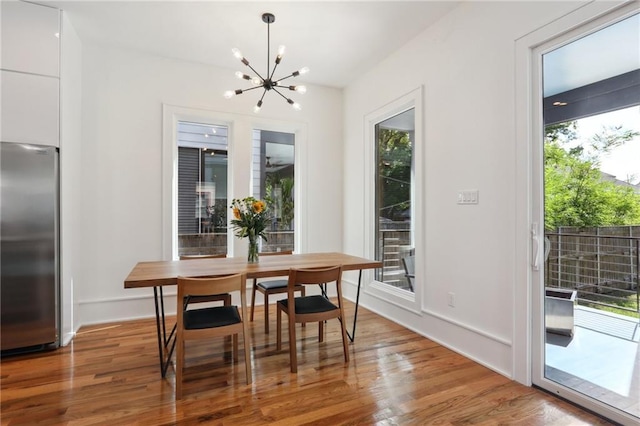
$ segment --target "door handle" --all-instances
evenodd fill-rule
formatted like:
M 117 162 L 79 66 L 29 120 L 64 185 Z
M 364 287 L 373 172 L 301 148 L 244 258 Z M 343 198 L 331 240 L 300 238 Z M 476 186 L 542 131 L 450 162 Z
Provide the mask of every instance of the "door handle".
M 540 242 L 537 229 L 537 223 L 532 223 L 531 229 L 532 249 L 532 266 L 533 270 L 538 271 L 539 269 L 539 254 Z

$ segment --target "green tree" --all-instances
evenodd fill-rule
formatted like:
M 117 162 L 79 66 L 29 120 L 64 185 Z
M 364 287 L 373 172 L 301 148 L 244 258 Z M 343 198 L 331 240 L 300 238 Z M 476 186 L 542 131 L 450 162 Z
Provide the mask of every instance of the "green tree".
M 380 204 L 380 216 L 393 220 L 404 220 L 403 213 L 410 208 L 411 198 L 411 179 L 412 147 L 408 133 L 403 131 L 387 129 L 380 129 L 378 137 L 378 165 L 379 177 L 382 189 L 381 194 L 382 198 Z
M 293 195 L 294 183 L 294 179 L 288 176 L 283 177 L 277 172 L 274 173 L 267 173 L 266 177 L 265 188 L 266 195 L 265 200 L 273 213 L 277 209 L 281 215 L 277 225 L 279 230 L 293 230 L 294 208 L 294 200 Z M 276 201 L 273 192 L 274 187 L 279 187 L 281 191 L 281 199 Z
M 612 182 L 604 181 L 599 168 L 602 155 L 638 136 L 640 133 L 622 129 L 620 126 L 606 128 L 600 133 L 596 135 L 586 144 L 576 145 L 576 121 L 547 126 L 545 130 L 544 158 L 545 162 L 545 228 L 551 230 L 561 226 L 591 227 L 609 225 L 640 225 L 640 194 L 636 194 L 631 187 L 618 185 Z

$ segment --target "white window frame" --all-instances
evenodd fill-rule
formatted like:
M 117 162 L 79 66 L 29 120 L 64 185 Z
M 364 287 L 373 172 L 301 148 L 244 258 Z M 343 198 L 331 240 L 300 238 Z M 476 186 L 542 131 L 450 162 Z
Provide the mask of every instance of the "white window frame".
M 426 250 L 425 243 L 424 205 L 425 195 L 424 167 L 425 161 L 424 153 L 423 114 L 423 90 L 421 86 L 366 115 L 364 121 L 364 145 L 365 167 L 364 194 L 365 205 L 364 218 L 364 237 L 365 257 L 374 258 L 377 244 L 375 202 L 376 188 L 376 157 L 377 145 L 375 128 L 380 122 L 414 108 L 415 120 L 415 129 L 413 153 L 412 212 L 412 238 L 415 244 L 416 266 L 413 292 L 391 286 L 375 279 L 373 272 L 367 271 L 364 275 L 363 282 L 367 283 L 364 289 L 365 293 L 388 303 L 417 314 L 421 314 L 421 301 L 424 293 L 423 288 L 425 284 L 424 262 Z
M 224 126 L 228 127 L 228 199 L 230 203 L 233 198 L 243 198 L 251 195 L 252 187 L 252 130 L 256 129 L 290 133 L 294 133 L 296 142 L 295 159 L 296 174 L 294 185 L 296 203 L 294 215 L 296 233 L 294 244 L 297 252 L 304 252 L 308 245 L 305 232 L 308 202 L 300 190 L 305 187 L 308 179 L 307 140 L 307 127 L 305 123 L 281 121 L 236 114 L 223 113 L 210 110 L 163 104 L 162 149 L 162 260 L 176 260 L 178 256 L 177 221 L 177 176 L 178 156 L 177 127 L 179 121 L 184 121 Z M 230 257 L 246 256 L 247 242 L 236 238 L 228 222 L 228 243 L 227 252 Z

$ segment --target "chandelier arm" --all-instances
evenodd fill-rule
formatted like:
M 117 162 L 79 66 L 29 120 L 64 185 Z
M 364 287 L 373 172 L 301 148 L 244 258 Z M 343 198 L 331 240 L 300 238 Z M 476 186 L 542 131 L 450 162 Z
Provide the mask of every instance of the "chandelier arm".
M 277 80 L 273 81 L 276 83 L 286 79 L 290 78 L 294 76 L 293 72 L 292 74 L 289 75 L 281 78 Z
M 272 90 L 279 94 L 282 97 L 289 103 L 290 99 L 288 98 L 275 88 L 272 88 Z
M 264 81 L 265 80 L 260 73 L 253 68 L 248 62 L 246 65 L 262 80 Z M 260 85 L 259 87 L 261 87 Z
M 277 64 L 275 64 L 273 69 L 270 75 L 269 74 L 269 79 L 273 81 L 272 79 L 278 65 L 278 62 L 275 63 Z
M 267 90 L 265 89 L 263 92 L 263 93 L 259 101 L 260 101 L 261 103 L 264 98 L 266 94 Z
M 242 91 L 242 93 L 252 90 L 264 87 L 260 85 L 258 86 L 254 86 L 247 89 L 241 89 Z

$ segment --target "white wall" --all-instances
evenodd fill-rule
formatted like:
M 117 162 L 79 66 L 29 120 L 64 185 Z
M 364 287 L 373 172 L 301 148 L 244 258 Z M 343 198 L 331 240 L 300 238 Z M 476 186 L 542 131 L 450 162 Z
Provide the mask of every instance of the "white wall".
M 518 38 L 581 6 L 580 2 L 466 2 L 346 88 L 344 92 L 313 85 L 301 100 L 304 110 L 296 114 L 277 97 L 267 97 L 260 116 L 275 120 L 303 122 L 307 130 L 306 151 L 305 216 L 308 220 L 301 230 L 307 237 L 306 251 L 341 251 L 363 255 L 363 154 L 364 116 L 418 87 L 423 85 L 424 109 L 425 158 L 416 163 L 425 170 L 424 192 L 418 195 L 425 208 L 424 223 L 426 246 L 424 275 L 417 278 L 423 289 L 422 311 L 415 315 L 363 293 L 361 303 L 511 378 L 514 373 L 513 339 L 514 329 L 514 289 L 526 283 L 515 281 L 515 256 L 516 234 L 514 45 Z M 232 71 L 93 45 L 83 40 L 82 65 L 82 171 L 75 190 L 81 201 L 77 231 L 81 255 L 77 257 L 79 272 L 74 275 L 75 292 L 80 304 L 78 323 L 87 324 L 154 315 L 150 289 L 124 290 L 123 280 L 137 261 L 162 259 L 162 104 L 197 108 L 250 118 L 256 99 L 250 93 L 225 101 L 222 91 L 238 86 Z M 458 189 L 479 189 L 480 205 L 459 207 L 455 202 Z M 456 308 L 447 307 L 447 292 L 456 292 Z M 346 294 L 354 298 L 354 287 L 347 285 Z M 250 129 L 243 128 L 241 134 L 250 134 Z M 248 139 L 232 143 L 251 143 Z
M 344 97 L 345 189 L 344 208 L 351 213 L 345 216 L 344 251 L 361 255 L 364 231 L 360 217 L 364 215 L 361 191 L 365 167 L 361 160 L 364 141 L 364 116 L 418 87 L 423 86 L 423 105 L 424 141 L 425 158 L 416 159 L 416 167 L 423 168 L 425 176 L 424 191 L 417 195 L 419 203 L 424 203 L 426 215 L 415 219 L 424 223 L 426 249 L 421 260 L 425 271 L 416 281 L 424 288 L 421 313 L 412 313 L 365 294 L 361 298 L 362 304 L 509 377 L 514 377 L 513 335 L 514 331 L 514 289 L 527 283 L 515 281 L 516 262 L 527 261 L 515 258 L 516 231 L 515 106 L 515 41 L 520 37 L 582 5 L 577 2 L 474 2 L 463 4 L 345 89 Z M 456 205 L 457 191 L 479 189 L 479 205 Z M 448 306 L 447 292 L 456 293 L 456 307 Z M 352 298 L 355 290 L 351 286 L 346 292 Z
M 83 249 L 80 245 L 81 228 L 80 230 L 81 211 L 83 207 L 81 186 L 82 148 L 81 125 L 82 108 L 81 101 L 81 43 L 67 15 L 62 13 L 61 51 L 60 118 L 60 183 L 61 215 L 60 224 L 61 246 L 61 323 L 62 343 L 66 345 L 80 326 L 77 310 L 77 295 L 74 291 L 74 284 L 79 275 Z
M 124 289 L 123 281 L 138 261 L 162 260 L 162 104 L 209 110 L 243 117 L 244 122 L 252 121 L 252 109 L 258 98 L 252 92 L 227 100 L 221 96 L 224 91 L 239 86 L 233 69 L 224 70 L 202 65 L 93 45 L 83 39 L 82 72 L 82 179 L 77 189 L 83 198 L 79 230 L 82 240 L 82 277 L 74 281 L 80 304 L 80 321 L 83 325 L 153 315 L 152 289 Z M 340 159 L 342 154 L 342 94 L 340 90 L 311 85 L 307 94 L 299 99 L 304 109 L 298 113 L 275 94 L 266 95 L 260 117 L 276 120 L 302 122 L 306 126 L 308 138 L 302 142 L 308 158 L 304 191 L 306 211 L 300 213 L 306 216 L 307 249 L 311 251 L 339 251 L 342 243 L 342 171 Z M 228 143 L 251 145 L 250 130 L 243 129 Z M 239 138 L 239 134 L 249 134 L 247 138 Z M 247 162 L 246 173 L 251 169 Z

